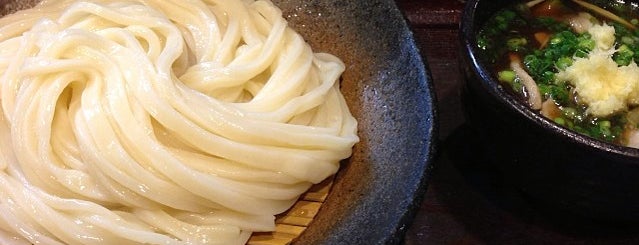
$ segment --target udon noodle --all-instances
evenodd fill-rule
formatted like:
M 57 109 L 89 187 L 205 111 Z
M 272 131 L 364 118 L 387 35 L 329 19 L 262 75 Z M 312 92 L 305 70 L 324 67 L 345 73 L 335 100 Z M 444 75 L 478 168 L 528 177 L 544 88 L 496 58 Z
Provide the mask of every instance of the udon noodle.
M 340 160 L 350 157 L 352 147 L 357 141 L 356 124 L 339 89 L 339 77 L 346 66 L 331 54 L 314 53 L 302 37 L 290 28 L 277 7 L 265 0 L 183 1 L 143 0 L 119 1 L 91 0 L 85 1 L 47 0 L 32 8 L 0 18 L 0 169 L 0 244 L 244 244 L 253 231 L 274 230 L 274 215 L 285 211 L 312 185 L 337 172 Z

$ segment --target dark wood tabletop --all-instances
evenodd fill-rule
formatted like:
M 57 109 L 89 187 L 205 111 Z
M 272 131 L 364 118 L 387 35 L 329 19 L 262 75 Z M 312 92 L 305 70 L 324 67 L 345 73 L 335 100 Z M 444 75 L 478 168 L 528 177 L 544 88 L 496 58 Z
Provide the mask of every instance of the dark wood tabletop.
M 476 144 L 474 135 L 465 123 L 460 98 L 460 91 L 463 81 L 458 62 L 458 28 L 461 14 L 465 1 L 457 0 L 396 0 L 397 4 L 403 12 L 413 31 L 415 39 L 430 70 L 436 91 L 439 122 L 439 151 L 434 163 L 435 168 L 430 177 L 428 187 L 419 210 L 405 237 L 405 244 L 605 244 L 639 244 L 639 225 L 623 224 L 606 224 L 577 217 L 537 205 L 528 199 L 514 187 L 503 181 L 502 177 L 489 167 L 472 146 Z

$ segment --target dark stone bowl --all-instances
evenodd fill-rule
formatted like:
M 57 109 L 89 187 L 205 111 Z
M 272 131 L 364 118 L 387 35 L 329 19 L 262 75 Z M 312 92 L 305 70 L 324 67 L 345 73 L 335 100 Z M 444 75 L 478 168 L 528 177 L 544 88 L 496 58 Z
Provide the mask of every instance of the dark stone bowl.
M 342 90 L 353 114 L 358 119 L 360 142 L 355 146 L 353 157 L 344 161 L 326 201 L 309 227 L 294 243 L 299 244 L 395 244 L 401 241 L 419 206 L 425 190 L 437 139 L 434 90 L 430 76 L 403 16 L 392 0 L 362 0 L 354 1 L 332 0 L 275 0 L 291 26 L 304 36 L 316 52 L 329 52 L 341 58 L 347 67 L 342 77 Z M 33 5 L 41 0 L 0 0 L 0 15 Z
M 431 78 L 413 39 L 413 35 L 394 2 L 390 0 L 368 0 L 354 1 L 332 0 L 283 0 L 274 2 L 284 10 L 284 15 L 295 29 L 303 35 L 316 51 L 329 52 L 335 54 L 345 62 L 347 67 L 342 79 L 342 90 L 354 116 L 358 119 L 360 142 L 355 146 L 353 155 L 348 161 L 344 161 L 327 200 L 311 225 L 297 240 L 295 244 L 395 244 L 400 242 L 419 207 L 426 185 L 434 151 L 436 137 L 435 101 Z
M 468 120 L 479 136 L 481 143 L 480 147 L 491 162 L 496 165 L 510 182 L 518 187 L 536 203 L 597 220 L 617 222 L 639 222 L 639 150 L 610 144 L 575 133 L 559 126 L 530 109 L 501 87 L 486 65 L 482 64 L 476 45 L 476 34 L 483 23 L 498 9 L 511 2 L 503 0 L 469 0 L 464 11 L 460 28 L 461 52 L 461 62 L 466 81 L 462 99 Z

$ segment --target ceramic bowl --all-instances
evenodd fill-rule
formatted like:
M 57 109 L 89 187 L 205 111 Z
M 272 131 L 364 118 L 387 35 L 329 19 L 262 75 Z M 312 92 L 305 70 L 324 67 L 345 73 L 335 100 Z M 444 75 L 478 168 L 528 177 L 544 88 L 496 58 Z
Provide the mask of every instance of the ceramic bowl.
M 508 180 L 519 188 L 536 203 L 597 220 L 632 222 L 639 222 L 639 150 L 607 143 L 572 132 L 543 117 L 502 88 L 478 55 L 476 37 L 479 29 L 490 16 L 511 1 L 499 0 L 469 0 L 463 13 L 460 27 L 461 53 L 461 65 L 466 81 L 462 98 L 468 121 L 476 132 L 482 143 L 475 147 L 480 147 L 485 155 L 503 174 Z
M 347 67 L 342 79 L 341 89 L 354 115 L 358 120 L 360 141 L 355 147 L 353 156 L 343 164 L 338 174 L 333 188 L 314 221 L 295 244 L 397 244 L 402 240 L 420 204 L 432 166 L 437 137 L 436 105 L 433 86 L 429 71 L 417 48 L 411 31 L 393 0 L 366 0 L 354 1 L 332 0 L 284 0 L 275 1 L 283 10 L 290 24 L 296 28 L 316 50 L 334 53 L 346 63 Z
M 341 58 L 347 66 L 341 82 L 341 89 L 353 114 L 358 120 L 360 141 L 355 147 L 351 158 L 343 162 L 325 202 L 307 229 L 294 240 L 294 244 L 395 244 L 401 242 L 421 202 L 435 152 L 437 133 L 436 110 L 433 85 L 427 68 L 414 41 L 412 33 L 393 0 L 362 0 L 354 1 L 332 0 L 274 0 L 291 26 L 301 34 L 316 52 L 329 52 Z M 0 15 L 34 4 L 41 0 L 0 0 Z

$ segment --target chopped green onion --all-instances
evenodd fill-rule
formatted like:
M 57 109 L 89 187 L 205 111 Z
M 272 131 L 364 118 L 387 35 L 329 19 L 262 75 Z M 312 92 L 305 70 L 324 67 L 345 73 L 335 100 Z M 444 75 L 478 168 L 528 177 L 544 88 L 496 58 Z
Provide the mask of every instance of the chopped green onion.
M 575 56 L 580 58 L 584 58 L 588 56 L 589 52 L 581 50 L 577 50 L 575 53 Z
M 504 82 L 511 83 L 515 80 L 516 76 L 516 74 L 514 71 L 510 70 L 505 70 L 498 72 L 498 80 Z
M 573 120 L 575 120 L 578 116 L 579 115 L 576 109 L 571 107 L 564 107 L 562 110 L 562 115 L 567 118 Z
M 635 40 L 633 37 L 628 36 L 624 36 L 621 38 L 621 42 L 624 44 L 630 45 L 634 44 Z
M 617 51 L 613 56 L 613 60 L 620 66 L 626 66 L 630 64 L 633 60 L 634 52 L 625 44 L 624 44 L 619 47 Z
M 572 58 L 568 57 L 560 57 L 555 64 L 559 70 L 564 70 L 570 66 L 571 66 L 573 62 Z
M 600 121 L 597 123 L 599 132 L 598 133 L 599 135 L 605 139 L 610 140 L 612 140 L 614 136 L 612 134 L 611 125 L 610 121 L 604 120 L 605 121 Z
M 567 124 L 566 123 L 565 119 L 561 117 L 558 117 L 554 119 L 554 122 L 558 124 L 563 126 L 563 125 Z
M 598 122 L 598 124 L 600 127 L 601 128 L 610 128 L 611 126 L 611 122 L 607 120 L 602 121 Z
M 596 44 L 594 40 L 589 38 L 586 38 L 579 40 L 578 47 L 580 49 L 586 50 L 588 51 L 593 50 Z
M 522 49 L 528 43 L 526 39 L 522 37 L 518 38 L 512 38 L 507 41 L 507 45 L 509 50 L 514 51 L 518 51 Z

